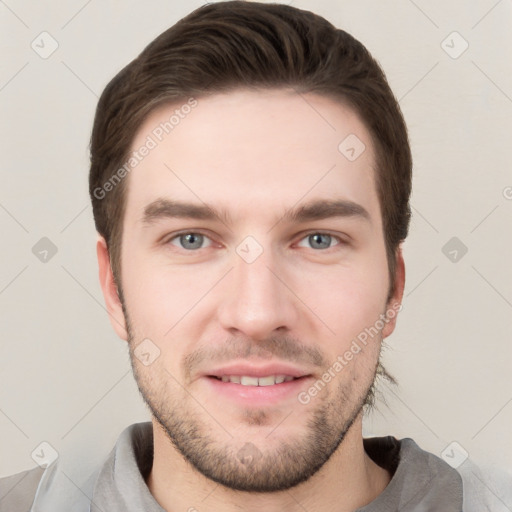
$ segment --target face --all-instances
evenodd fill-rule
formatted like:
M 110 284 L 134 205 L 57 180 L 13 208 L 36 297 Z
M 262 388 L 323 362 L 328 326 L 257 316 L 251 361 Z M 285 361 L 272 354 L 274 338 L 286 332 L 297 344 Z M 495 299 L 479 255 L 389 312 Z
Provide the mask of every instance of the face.
M 289 90 L 239 91 L 199 99 L 193 108 L 180 110 L 179 120 L 167 134 L 162 128 L 180 105 L 161 107 L 148 117 L 135 138 L 132 149 L 152 146 L 128 177 L 121 262 L 124 322 L 113 323 L 119 335 L 129 341 L 133 369 L 142 396 L 177 451 L 204 475 L 230 488 L 251 491 L 283 490 L 309 478 L 330 458 L 360 414 L 374 381 L 382 339 L 393 331 L 395 320 L 389 313 L 402 289 L 399 285 L 391 303 L 386 301 L 390 284 L 380 210 L 375 185 L 375 162 L 370 136 L 356 114 L 338 102 L 314 94 L 299 95 Z

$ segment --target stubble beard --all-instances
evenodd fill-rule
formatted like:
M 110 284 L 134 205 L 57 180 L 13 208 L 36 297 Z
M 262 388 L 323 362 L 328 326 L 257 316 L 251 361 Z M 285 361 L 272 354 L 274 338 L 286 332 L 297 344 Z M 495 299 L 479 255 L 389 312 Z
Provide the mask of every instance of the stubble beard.
M 179 392 L 180 386 L 171 384 L 173 377 L 154 379 L 159 385 L 150 384 L 146 376 L 142 375 L 130 348 L 130 357 L 137 386 L 144 401 L 172 444 L 187 462 L 205 477 L 233 490 L 263 493 L 282 491 L 289 489 L 309 479 L 320 470 L 342 443 L 350 429 L 365 407 L 372 402 L 378 364 L 361 390 L 354 389 L 353 378 L 346 383 L 341 380 L 334 395 L 328 399 L 314 398 L 318 403 L 312 410 L 307 411 L 309 418 L 304 429 L 304 434 L 291 439 L 287 436 L 276 446 L 275 437 L 279 435 L 279 425 L 271 435 L 268 450 L 263 442 L 255 444 L 248 440 L 230 437 L 230 425 L 223 425 L 207 413 L 207 404 L 200 405 L 184 390 L 181 397 L 170 395 L 169 384 Z M 269 416 L 266 410 L 252 408 L 243 411 L 241 421 L 253 428 L 260 426 L 268 426 Z M 282 425 L 286 428 L 286 421 L 293 421 L 294 415 L 300 422 L 304 412 L 299 407 L 305 407 L 297 402 L 297 406 Z M 159 377 L 166 375 L 164 369 Z M 134 346 L 130 336 L 130 347 Z M 353 399 L 355 393 L 358 399 Z

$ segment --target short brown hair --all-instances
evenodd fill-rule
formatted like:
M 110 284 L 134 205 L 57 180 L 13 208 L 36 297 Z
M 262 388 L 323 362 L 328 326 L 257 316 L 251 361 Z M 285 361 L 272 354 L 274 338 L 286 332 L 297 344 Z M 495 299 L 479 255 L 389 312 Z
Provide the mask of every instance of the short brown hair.
M 410 217 L 409 199 L 411 188 L 412 161 L 406 126 L 399 106 L 380 67 L 363 45 L 348 33 L 336 28 L 325 19 L 311 12 L 284 5 L 233 0 L 205 5 L 195 10 L 152 41 L 139 56 L 120 71 L 105 88 L 98 103 L 90 144 L 91 160 L 89 187 L 96 229 L 106 240 L 115 280 L 120 291 L 122 229 L 126 200 L 127 180 L 121 180 L 106 193 L 104 187 L 126 161 L 136 132 L 150 112 L 159 106 L 239 88 L 292 88 L 301 94 L 311 92 L 330 97 L 346 104 L 358 114 L 371 134 L 376 156 L 376 183 L 382 217 L 390 278 L 390 297 L 393 293 L 397 248 L 407 235 Z

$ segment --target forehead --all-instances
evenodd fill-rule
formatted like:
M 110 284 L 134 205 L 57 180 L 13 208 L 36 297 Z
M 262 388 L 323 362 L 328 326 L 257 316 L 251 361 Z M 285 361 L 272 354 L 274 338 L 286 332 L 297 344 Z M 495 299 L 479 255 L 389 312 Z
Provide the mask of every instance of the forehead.
M 261 216 L 268 211 L 290 207 L 304 201 L 320 199 L 344 199 L 363 204 L 366 209 L 378 216 L 378 202 L 375 189 L 373 148 L 369 133 L 357 114 L 341 102 L 315 94 L 299 94 L 292 90 L 238 90 L 159 107 L 148 116 L 133 140 L 131 151 L 145 154 L 138 159 L 129 175 L 127 213 L 134 212 L 140 215 L 146 205 L 161 197 L 216 205 L 228 211 L 232 217 L 257 212 Z

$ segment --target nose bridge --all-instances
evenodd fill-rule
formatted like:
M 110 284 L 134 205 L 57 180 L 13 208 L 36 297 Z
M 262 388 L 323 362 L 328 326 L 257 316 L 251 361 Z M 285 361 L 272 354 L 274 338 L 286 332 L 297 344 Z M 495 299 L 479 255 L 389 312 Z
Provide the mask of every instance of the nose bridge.
M 225 329 L 235 329 L 255 339 L 270 335 L 275 330 L 281 328 L 290 328 L 295 320 L 295 307 L 291 300 L 291 295 L 281 281 L 276 277 L 279 273 L 282 266 L 270 248 L 264 248 L 260 244 L 256 245 L 255 240 L 246 240 L 237 247 L 233 262 L 234 266 L 230 281 L 231 285 L 221 307 L 220 319 Z
M 270 301 L 279 294 L 277 287 L 278 282 L 271 270 L 269 270 L 276 267 L 275 258 L 272 254 L 268 248 L 252 260 L 245 259 L 239 255 L 238 261 L 235 263 L 234 276 L 237 282 L 237 287 L 241 296 L 250 302 Z

